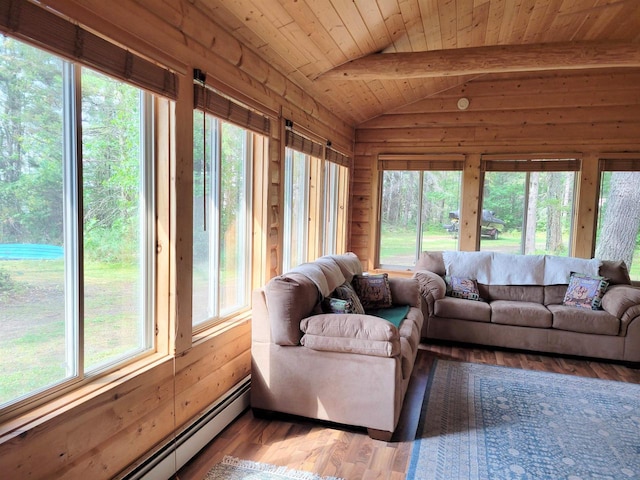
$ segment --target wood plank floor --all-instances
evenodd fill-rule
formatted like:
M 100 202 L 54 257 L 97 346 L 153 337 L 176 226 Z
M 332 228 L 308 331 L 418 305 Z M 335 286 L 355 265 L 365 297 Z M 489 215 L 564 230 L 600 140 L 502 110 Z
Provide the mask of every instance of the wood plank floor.
M 289 416 L 277 415 L 269 419 L 255 418 L 250 409 L 246 411 L 209 444 L 174 476 L 174 480 L 201 480 L 212 466 L 228 455 L 248 460 L 269 463 L 312 472 L 325 476 L 332 475 L 348 480 L 375 479 L 401 480 L 405 478 L 428 376 L 434 360 L 438 358 L 497 365 L 629 382 L 640 383 L 640 369 L 629 368 L 618 363 L 598 362 L 572 358 L 440 344 L 421 344 L 418 356 L 397 430 L 390 443 L 369 439 L 365 430 L 335 425 Z

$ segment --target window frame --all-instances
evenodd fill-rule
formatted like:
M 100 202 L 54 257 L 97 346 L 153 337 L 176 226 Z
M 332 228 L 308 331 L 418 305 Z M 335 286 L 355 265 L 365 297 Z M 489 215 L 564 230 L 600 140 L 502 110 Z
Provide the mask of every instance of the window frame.
M 251 255 L 244 259 L 242 267 L 242 291 L 244 303 L 228 308 L 221 308 L 221 287 L 220 274 L 222 242 L 220 224 L 223 217 L 219 214 L 222 201 L 222 147 L 223 123 L 242 129 L 244 133 L 244 140 L 242 148 L 243 166 L 242 177 L 244 181 L 243 195 L 245 200 L 243 211 L 242 233 L 247 251 L 252 251 L 253 241 L 252 231 L 253 227 L 254 203 L 253 193 L 254 187 L 254 145 L 259 135 L 249 129 L 234 122 L 223 119 L 211 112 L 196 108 L 193 113 L 205 115 L 206 123 L 213 122 L 213 126 L 205 134 L 204 141 L 210 140 L 212 155 L 205 153 L 205 169 L 209 173 L 206 177 L 205 196 L 206 209 L 205 210 L 209 251 L 207 300 L 208 304 L 208 317 L 196 322 L 192 306 L 192 334 L 197 335 L 208 329 L 249 310 L 251 306 L 250 294 L 252 286 L 253 259 Z M 210 170 L 206 165 L 211 160 Z
M 436 153 L 432 154 L 379 154 L 377 164 L 379 176 L 378 187 L 378 209 L 377 246 L 375 262 L 377 268 L 388 270 L 406 269 L 408 265 L 386 264 L 381 263 L 382 227 L 383 190 L 384 183 L 383 176 L 386 171 L 419 172 L 418 185 L 421 199 L 418 206 L 418 222 L 416 228 L 416 247 L 414 263 L 417 261 L 422 251 L 423 238 L 422 231 L 423 224 L 422 213 L 424 202 L 424 173 L 428 171 L 453 171 L 460 172 L 460 206 L 462 206 L 462 190 L 465 155 L 459 154 L 445 154 Z
M 82 94 L 83 90 L 82 69 L 105 75 L 100 69 L 67 59 L 41 45 L 35 45 L 26 38 L 18 35 L 16 41 L 61 60 L 62 87 L 60 93 L 62 101 L 62 152 L 61 181 L 64 253 L 64 317 L 65 343 L 64 352 L 66 371 L 64 378 L 26 393 L 0 405 L 0 413 L 10 418 L 69 393 L 98 379 L 130 366 L 157 353 L 158 344 L 155 332 L 157 295 L 156 280 L 156 243 L 157 229 L 155 220 L 157 211 L 156 194 L 155 132 L 155 97 L 139 86 L 107 74 L 111 79 L 136 89 L 140 106 L 139 173 L 138 217 L 140 232 L 139 280 L 142 294 L 139 298 L 142 335 L 138 342 L 139 347 L 95 365 L 88 371 L 85 367 L 85 296 L 84 287 L 86 282 L 84 272 L 85 255 L 84 242 L 83 181 Z
M 484 205 L 485 175 L 488 172 L 513 173 L 526 173 L 523 209 L 523 226 L 519 254 L 524 255 L 525 247 L 525 233 L 527 226 L 527 209 L 529 200 L 530 172 L 574 172 L 573 191 L 570 219 L 570 231 L 567 243 L 567 257 L 572 255 L 575 242 L 573 240 L 575 233 L 574 229 L 578 202 L 578 188 L 582 163 L 582 156 L 576 153 L 567 152 L 556 154 L 552 153 L 538 154 L 485 154 L 481 156 L 480 169 L 480 187 L 478 207 L 478 213 L 479 217 L 476 235 L 477 240 L 476 251 L 492 251 L 490 250 L 481 250 L 481 217 Z
M 283 217 L 282 271 L 287 272 L 302 263 L 309 262 L 322 255 L 345 253 L 347 242 L 348 222 L 347 209 L 351 168 L 349 157 L 288 129 L 287 141 L 284 149 L 283 200 Z M 307 218 L 294 226 L 294 212 L 292 201 L 294 186 L 293 179 L 294 165 L 295 161 L 303 163 L 304 181 L 297 185 L 303 192 L 304 209 L 301 214 L 299 205 L 297 217 Z M 297 259 L 292 258 L 292 236 L 295 228 L 298 239 L 304 239 L 297 244 L 302 247 Z

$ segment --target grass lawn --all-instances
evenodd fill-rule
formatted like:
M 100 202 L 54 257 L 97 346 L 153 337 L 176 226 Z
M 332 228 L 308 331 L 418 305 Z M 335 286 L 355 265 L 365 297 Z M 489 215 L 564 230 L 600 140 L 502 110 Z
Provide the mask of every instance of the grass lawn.
M 66 356 L 67 342 L 71 342 L 74 335 L 72 328 L 65 325 L 64 264 L 63 260 L 13 260 L 0 262 L 0 272 L 9 275 L 9 285 L 4 284 L 0 292 L 1 309 L 0 320 L 3 326 L 3 334 L 0 338 L 0 353 L 2 360 L 2 372 L 0 376 L 0 404 L 59 382 L 74 374 L 71 361 Z M 85 370 L 138 348 L 140 344 L 137 265 L 132 265 L 88 262 L 85 267 Z

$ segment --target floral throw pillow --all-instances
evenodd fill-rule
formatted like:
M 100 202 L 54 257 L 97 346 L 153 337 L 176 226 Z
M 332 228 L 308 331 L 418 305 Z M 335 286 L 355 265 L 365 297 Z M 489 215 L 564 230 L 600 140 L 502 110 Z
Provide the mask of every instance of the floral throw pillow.
M 447 288 L 446 295 L 457 298 L 479 301 L 482 301 L 479 292 L 476 279 L 472 279 L 454 276 L 445 276 L 445 281 Z
M 331 297 L 326 297 L 322 302 L 322 309 L 324 313 L 333 313 L 350 314 L 355 313 L 353 305 L 350 301 Z
M 387 273 L 381 274 L 355 275 L 352 280 L 352 285 L 360 300 L 365 310 L 370 310 L 374 309 L 387 308 L 392 306 L 391 292 Z
M 333 297 L 339 299 L 347 301 L 351 303 L 353 310 L 354 311 L 350 313 L 364 314 L 365 312 L 364 308 L 357 294 L 351 284 L 345 283 L 336 288 L 332 294 Z
M 563 305 L 594 310 L 600 309 L 602 297 L 608 286 L 608 281 L 603 277 L 595 276 L 591 276 L 584 274 L 572 272 L 570 276 L 569 284 L 563 300 Z

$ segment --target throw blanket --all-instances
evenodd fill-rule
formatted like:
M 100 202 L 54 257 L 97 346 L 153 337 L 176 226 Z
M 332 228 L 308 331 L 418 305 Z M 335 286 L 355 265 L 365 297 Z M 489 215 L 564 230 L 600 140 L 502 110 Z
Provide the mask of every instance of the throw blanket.
M 446 251 L 442 253 L 447 275 L 476 279 L 480 283 L 487 285 L 545 285 L 568 284 L 571 272 L 577 272 L 594 276 L 598 275 L 601 261 L 597 259 L 584 259 L 572 257 L 564 257 L 548 255 L 520 255 L 504 254 L 496 252 L 472 252 Z

